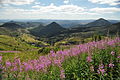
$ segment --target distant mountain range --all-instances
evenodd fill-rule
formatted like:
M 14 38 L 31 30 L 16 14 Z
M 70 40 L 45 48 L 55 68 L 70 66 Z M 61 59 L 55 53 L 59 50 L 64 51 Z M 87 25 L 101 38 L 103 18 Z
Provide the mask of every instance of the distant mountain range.
M 46 26 L 40 26 L 29 31 L 34 35 L 37 36 L 48 36 L 46 37 L 50 36 L 53 36 L 61 34 L 69 34 L 69 35 L 73 33 L 86 32 L 94 32 L 92 33 L 96 32 L 102 34 L 104 34 L 108 29 L 112 29 L 112 26 L 116 25 L 114 24 L 113 24 L 110 22 L 102 18 L 99 19 L 94 21 L 87 24 L 78 26 L 79 27 L 75 27 L 68 29 L 66 27 L 66 29 L 59 25 L 58 23 L 54 22 L 50 24 L 49 24 Z M 114 33 L 116 33 L 117 28 L 118 30 L 119 28 L 118 24 L 117 26 L 114 31 L 115 31 Z
M 81 24 L 79 25 L 77 24 L 71 28 L 72 27 L 68 28 L 64 28 L 63 26 L 56 22 L 53 22 L 47 25 L 44 24 L 40 22 L 14 22 L 16 21 L 7 22 L 0 26 L 0 30 L 1 32 L 0 34 L 5 33 L 7 32 L 5 31 L 13 32 L 14 32 L 14 29 L 16 29 L 15 31 L 17 32 L 17 29 L 20 29 L 28 30 L 30 34 L 31 34 L 38 37 L 50 37 L 59 35 L 63 34 L 64 36 L 65 34 L 70 35 L 74 33 L 79 33 L 83 32 L 96 33 L 103 34 L 101 33 L 105 34 L 105 32 L 107 32 L 109 30 L 111 34 L 115 34 L 116 32 L 120 32 L 120 23 L 116 23 L 114 24 L 109 21 L 102 18 L 99 19 L 86 24 Z M 71 22 L 69 25 L 72 24 Z M 4 33 L 3 31 L 4 29 Z M 10 28 L 10 31 L 9 30 Z
M 53 22 L 55 22 L 61 25 L 62 27 L 67 28 L 78 27 L 78 25 L 84 25 L 94 21 L 96 20 L 52 20 L 48 19 L 50 20 L 41 19 L 39 20 L 13 20 L 11 21 L 14 21 L 16 23 L 26 27 L 36 27 L 40 25 L 41 24 L 45 26 Z M 120 20 L 108 20 L 109 22 L 113 24 L 119 22 L 120 22 Z M 11 20 L 4 20 L 0 20 L 0 24 L 7 23 L 5 22 L 10 22 Z

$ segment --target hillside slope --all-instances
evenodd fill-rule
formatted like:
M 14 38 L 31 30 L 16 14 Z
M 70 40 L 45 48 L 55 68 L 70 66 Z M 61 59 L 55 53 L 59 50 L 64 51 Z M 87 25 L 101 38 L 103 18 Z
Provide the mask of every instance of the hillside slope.
M 48 37 L 53 36 L 58 34 L 62 31 L 66 29 L 64 28 L 57 23 L 55 22 L 51 22 L 53 23 L 46 25 L 48 26 L 42 26 L 42 25 L 38 27 L 31 30 L 30 31 L 33 35 L 41 37 Z
M 89 27 L 99 27 L 112 25 L 111 24 L 109 21 L 102 18 L 101 18 L 97 20 L 89 23 L 84 26 Z

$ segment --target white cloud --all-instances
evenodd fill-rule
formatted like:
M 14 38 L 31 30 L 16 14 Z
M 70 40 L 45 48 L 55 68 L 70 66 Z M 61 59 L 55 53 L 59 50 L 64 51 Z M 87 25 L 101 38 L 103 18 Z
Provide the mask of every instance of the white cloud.
M 69 0 L 64 0 L 64 3 L 67 4 L 71 1 Z
M 112 6 L 119 5 L 120 3 L 119 1 L 120 1 L 120 0 L 88 0 L 89 1 L 93 3 L 103 4 L 107 4 Z
M 84 8 L 76 5 L 65 5 L 57 6 L 52 3 L 48 6 L 46 6 L 40 5 L 42 6 L 38 5 L 34 6 L 30 9 L 17 8 L 8 6 L 7 8 L 7 6 L 3 8 L 3 10 L 0 14 L 1 15 L 3 16 L 0 16 L 0 19 L 6 19 L 4 18 L 9 19 L 14 19 L 18 18 L 19 20 L 19 18 L 26 19 L 42 19 L 40 18 L 45 19 L 78 19 L 82 17 L 86 18 L 84 17 L 89 16 L 87 17 L 91 16 L 89 17 L 93 16 L 98 15 L 98 13 L 90 12 L 86 12 L 88 11 Z
M 0 17 L 0 19 L 4 18 L 8 19 L 9 18 L 13 19 L 13 18 L 17 19 L 15 18 L 32 19 L 76 19 L 85 18 L 83 19 L 88 18 L 92 18 L 99 17 L 105 15 L 112 15 L 113 13 L 120 12 L 120 8 L 113 7 L 103 8 L 96 7 L 96 8 L 89 9 L 75 5 L 66 5 L 68 4 L 57 6 L 52 3 L 51 4 L 47 6 L 43 5 L 38 5 L 32 6 L 32 8 L 31 9 L 17 8 L 10 6 L 3 7 L 2 11 L 0 13 L 1 16 Z M 17 16 L 19 17 L 16 17 Z
M 42 3 L 40 2 L 35 2 L 36 5 L 40 5 Z
M 31 9 L 27 9 L 17 8 L 9 6 L 6 6 L 2 8 L 4 10 L 0 13 L 10 14 L 8 13 L 17 13 L 15 14 L 19 13 L 24 14 L 22 13 L 26 14 L 30 14 L 34 13 L 39 14 L 43 14 L 47 13 L 48 15 L 51 14 L 83 14 L 85 11 L 85 9 L 81 7 L 74 5 L 67 5 L 55 6 L 52 2 L 49 6 L 45 6 L 39 5 L 32 6 L 32 8 Z
M 66 5 L 56 6 L 52 3 L 48 6 L 39 6 L 41 5 L 32 6 L 32 8 L 34 8 L 38 10 L 40 11 L 38 12 L 46 12 L 51 13 L 49 12 L 54 13 L 64 13 L 68 14 L 75 13 L 80 13 L 84 11 L 85 11 L 85 9 L 81 7 L 74 5 Z
M 89 10 L 91 11 L 99 13 L 111 13 L 120 12 L 120 8 L 112 7 L 106 8 L 102 8 L 96 7 L 98 8 L 93 8 Z
M 34 2 L 36 0 L 1 0 L 0 3 L 1 4 L 8 4 L 19 5 L 30 4 Z

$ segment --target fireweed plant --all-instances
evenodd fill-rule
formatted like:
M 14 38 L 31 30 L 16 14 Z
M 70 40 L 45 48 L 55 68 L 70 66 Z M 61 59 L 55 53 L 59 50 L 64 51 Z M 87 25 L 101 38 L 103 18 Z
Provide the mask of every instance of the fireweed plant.
M 0 79 L 3 80 L 120 80 L 120 39 L 118 36 L 117 38 L 111 39 L 107 39 L 95 42 L 95 41 L 83 44 L 77 45 L 75 47 L 68 49 L 55 52 L 56 51 L 50 51 L 50 54 L 43 56 L 41 56 L 37 59 L 30 60 L 26 61 L 22 60 L 18 57 L 15 57 L 13 61 L 9 60 L 11 59 L 5 60 L 3 60 L 4 55 L 0 55 Z

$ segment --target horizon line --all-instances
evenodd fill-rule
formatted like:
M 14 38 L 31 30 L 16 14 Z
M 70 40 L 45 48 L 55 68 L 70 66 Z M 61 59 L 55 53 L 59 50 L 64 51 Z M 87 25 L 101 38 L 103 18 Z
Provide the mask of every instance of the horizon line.
M 17 20 L 96 20 L 101 18 L 96 18 L 98 19 L 0 19 L 1 20 L 12 20 L 10 21 L 14 20 L 12 21 Z M 108 19 L 104 18 L 102 19 L 111 20 L 120 20 L 120 19 Z

